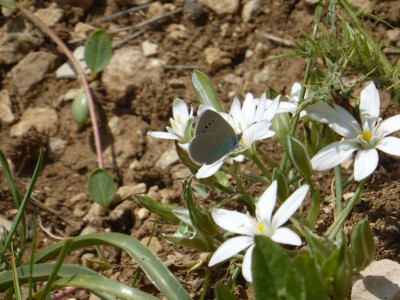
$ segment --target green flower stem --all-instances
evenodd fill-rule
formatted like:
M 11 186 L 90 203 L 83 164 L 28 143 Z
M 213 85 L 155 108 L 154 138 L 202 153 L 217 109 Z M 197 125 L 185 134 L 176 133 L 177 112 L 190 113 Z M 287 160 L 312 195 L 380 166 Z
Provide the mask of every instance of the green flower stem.
M 290 186 L 295 183 L 300 179 L 301 179 L 301 175 L 298 174 L 289 179 L 288 184 L 288 186 Z
M 304 101 L 304 97 L 306 92 L 305 86 L 307 85 L 310 74 L 311 68 L 313 60 L 310 54 L 307 60 L 306 68 L 303 80 L 303 84 L 300 92 L 299 99 L 298 107 L 301 107 L 302 102 Z M 317 5 L 316 9 L 315 9 L 313 25 L 312 37 L 315 41 L 317 35 L 318 25 L 321 19 L 323 10 L 325 6 L 325 1 L 320 1 Z M 296 129 L 299 118 L 300 111 L 297 111 L 292 120 L 289 135 L 293 136 Z M 281 172 L 285 172 L 286 165 L 288 160 L 288 155 L 285 151 L 280 167 Z
M 312 182 L 308 182 L 308 183 L 310 187 L 311 201 L 311 205 L 310 210 L 306 218 L 309 228 L 314 228 L 316 223 L 317 222 L 320 210 L 320 195 L 319 190 L 315 188 Z
M 279 166 L 278 162 L 277 162 L 273 159 L 268 156 L 260 147 L 256 145 L 256 150 L 261 157 L 262 159 L 266 164 L 272 168 L 278 167 Z
M 334 222 L 327 231 L 327 235 L 330 240 L 332 240 L 343 227 L 345 221 L 355 205 L 356 205 L 368 179 L 367 177 L 359 182 L 359 184 L 355 193 L 349 202 L 337 217 Z
M 229 169 L 230 171 L 231 176 L 232 176 L 236 183 L 240 194 L 241 194 L 241 197 L 245 202 L 247 204 L 252 208 L 254 208 L 254 204 L 251 198 L 246 191 L 243 186 L 242 182 L 240 178 L 237 174 L 236 162 L 234 161 L 231 168 Z
M 342 190 L 343 190 L 349 186 L 354 180 L 354 175 L 351 175 L 348 179 L 343 182 L 342 183 Z M 332 200 L 333 196 L 334 195 L 330 195 L 326 200 L 323 201 L 328 202 L 330 202 Z
M 254 153 L 253 153 L 249 156 L 253 161 L 259 168 L 262 172 L 263 174 L 269 182 L 270 184 L 272 180 L 272 176 L 271 175 L 265 167 L 264 165 Z
M 341 167 L 342 166 L 338 165 L 334 168 L 335 177 L 336 193 L 336 206 L 335 217 L 340 214 L 343 208 L 342 198 L 343 196 L 342 176 L 341 173 Z
M 232 290 L 240 273 L 241 269 L 240 267 L 235 267 L 234 272 L 233 272 L 228 284 L 228 287 Z

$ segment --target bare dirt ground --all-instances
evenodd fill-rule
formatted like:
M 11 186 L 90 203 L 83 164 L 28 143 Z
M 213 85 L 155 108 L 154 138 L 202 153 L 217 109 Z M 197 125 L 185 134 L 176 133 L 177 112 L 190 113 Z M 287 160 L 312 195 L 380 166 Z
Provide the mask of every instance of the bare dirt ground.
M 153 3 L 147 8 L 106 21 L 101 18 L 135 6 L 132 1 L 96 1 L 86 10 L 79 6 L 61 5 L 62 17 L 52 28 L 66 42 L 76 38 L 76 24 L 81 23 L 103 28 L 109 31 L 148 20 L 158 14 L 177 13 L 143 28 L 145 32 L 114 50 L 135 47 L 141 51 L 142 42 L 148 41 L 157 45 L 157 53 L 145 58 L 147 65 L 154 59 L 162 65 L 154 76 L 146 70 L 124 80 L 132 81 L 132 88 L 122 97 L 104 86 L 104 77 L 100 76 L 91 84 L 102 111 L 100 121 L 103 132 L 104 155 L 107 169 L 112 173 L 118 186 L 135 186 L 138 192 L 147 193 L 158 200 L 182 206 L 180 179 L 187 178 L 190 174 L 186 167 L 176 161 L 163 168 L 156 164 L 163 153 L 174 150 L 174 142 L 153 139 L 145 135 L 148 130 L 164 130 L 169 123 L 172 102 L 177 96 L 198 107 L 190 80 L 192 69 L 197 68 L 210 76 L 220 99 L 228 108 L 235 95 L 242 100 L 248 91 L 257 96 L 271 87 L 283 94 L 289 94 L 292 83 L 302 80 L 306 60 L 300 58 L 266 62 L 265 57 L 293 50 L 291 47 L 265 37 L 265 33 L 289 40 L 302 38 L 302 32 L 310 33 L 315 6 L 304 1 L 280 1 L 262 0 L 247 22 L 243 21 L 242 10 L 247 1 L 241 1 L 237 11 L 220 15 L 208 8 L 193 6 L 194 1 L 175 0 Z M 13 120 L 9 121 L 2 119 L 0 131 L 1 148 L 10 160 L 21 192 L 26 189 L 41 146 L 47 149 L 45 161 L 28 210 L 28 215 L 38 214 L 45 229 L 58 237 L 74 236 L 91 232 L 117 231 L 126 233 L 140 240 L 148 238 L 154 221 L 154 215 L 148 215 L 129 197 L 129 212 L 125 217 L 123 224 L 112 222 L 107 211 L 103 216 L 95 211 L 86 193 L 86 183 L 90 172 L 97 167 L 97 163 L 90 123 L 78 129 L 71 116 L 71 101 L 64 99 L 69 90 L 79 88 L 77 79 L 56 79 L 55 70 L 67 59 L 47 37 L 42 43 L 15 50 L 17 61 L 0 65 L 2 93 L 8 93 Z M 388 258 L 400 262 L 399 250 L 400 188 L 399 180 L 400 159 L 382 155 L 378 169 L 374 174 L 347 224 L 349 228 L 360 219 L 368 215 L 377 244 L 376 259 Z M 157 226 L 152 248 L 195 298 L 199 296 L 204 279 L 205 265 L 189 272 L 189 264 L 201 260 L 199 252 L 168 244 L 163 239 L 161 234 L 174 232 L 176 227 L 160 220 Z M 14 66 L 29 53 L 39 51 L 50 53 L 56 57 L 41 80 L 22 93 L 13 78 Z M 55 120 L 51 128 L 44 130 L 32 128 L 20 136 L 12 136 L 13 127 L 20 123 L 26 110 L 45 107 L 55 113 Z M 102 271 L 109 277 L 128 283 L 137 266 L 128 256 L 103 249 L 114 268 Z M 400 3 L 396 1 L 375 1 L 363 1 L 364 8 L 396 28 L 400 27 Z M 10 193 L 2 175 L 0 181 L 0 216 L 11 221 L 16 213 Z M 388 36 L 389 26 L 370 20 L 366 22 L 376 38 L 383 43 L 399 47 L 399 32 L 396 40 Z M 17 23 L 24 23 L 22 18 L 8 16 L 3 12 L 0 22 L 2 34 Z M 209 65 L 205 48 L 216 48 L 223 52 L 217 64 Z M 239 299 L 250 299 L 251 295 L 244 280 L 239 278 L 236 292 Z M 325 222 L 331 220 L 331 204 L 323 203 L 319 230 L 323 231 Z M 315 175 L 323 190 L 329 195 L 331 180 L 327 173 Z M 386 100 L 382 115 L 391 115 L 399 110 L 382 91 L 381 97 Z M 73 253 L 68 260 L 79 265 L 84 254 L 98 255 L 93 249 Z M 54 238 L 40 230 L 39 249 L 56 242 Z M 268 152 L 279 159 L 281 150 L 276 142 L 262 144 Z M 212 286 L 226 277 L 225 270 L 220 267 L 209 279 Z M 32 11 L 55 6 L 51 1 L 37 1 L 29 7 Z M 52 155 L 48 145 L 55 140 L 63 140 L 61 151 Z M 138 287 L 156 293 L 148 280 L 142 278 Z M 137 29 L 112 35 L 113 42 L 118 42 Z M 27 30 L 34 38 L 39 33 L 28 23 Z M 81 300 L 88 297 L 87 292 L 81 291 L 74 295 Z M 260 193 L 265 187 L 255 187 L 254 194 Z M 69 44 L 71 50 L 84 42 Z M 399 56 L 391 55 L 390 60 L 395 63 Z M 217 199 L 208 199 L 204 204 L 213 203 Z M 111 147 L 117 159 L 113 163 Z M 344 192 L 352 192 L 351 187 Z

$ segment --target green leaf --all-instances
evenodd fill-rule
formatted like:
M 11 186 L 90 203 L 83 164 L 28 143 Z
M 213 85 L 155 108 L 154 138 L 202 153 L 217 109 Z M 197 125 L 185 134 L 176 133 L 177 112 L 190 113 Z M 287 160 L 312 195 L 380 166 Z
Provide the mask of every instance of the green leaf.
M 191 186 L 191 181 L 184 180 L 183 187 L 184 193 L 183 191 L 185 201 L 190 214 L 190 218 L 194 227 L 195 227 L 198 232 L 204 233 L 205 236 L 211 236 L 215 235 L 217 231 L 215 224 L 212 220 L 210 213 L 201 208 L 194 198 Z
M 286 143 L 287 151 L 292 162 L 297 169 L 301 174 L 307 181 L 311 182 L 311 178 L 313 171 L 309 155 L 304 145 L 300 141 L 295 138 L 291 136 L 287 136 Z
M 75 122 L 80 126 L 84 125 L 89 115 L 89 109 L 87 100 L 85 95 L 83 89 L 80 89 L 80 91 L 73 101 L 71 108 L 72 116 Z
M 12 10 L 15 9 L 16 5 L 15 6 L 15 1 L 11 0 L 0 0 L 0 6 L 2 6 Z
M 153 213 L 157 215 L 165 220 L 169 221 L 175 224 L 179 224 L 180 221 L 172 211 L 175 209 L 179 208 L 179 207 L 167 204 L 164 204 L 149 197 L 145 195 L 136 195 L 136 199 L 139 204 Z
M 93 201 L 97 203 L 106 208 L 110 205 L 114 197 L 115 193 L 115 188 L 113 179 L 109 173 L 102 169 L 95 169 L 91 174 L 88 180 L 88 192 Z
M 230 289 L 221 283 L 219 281 L 216 286 L 215 291 L 216 300 L 236 300 L 235 296 L 234 295 Z
M 210 80 L 205 74 L 198 70 L 194 70 L 191 76 L 192 84 L 194 88 L 197 98 L 200 104 L 209 105 L 213 107 L 218 111 L 223 111 L 217 97 L 216 93 Z
M 210 252 L 211 250 L 210 244 L 211 246 L 213 241 L 213 240 L 212 236 L 207 235 L 203 235 L 199 232 L 197 232 L 196 236 L 191 238 L 181 236 L 171 235 L 163 235 L 164 239 L 174 244 L 183 246 L 187 248 L 197 249 L 198 250 L 202 252 Z
M 314 259 L 308 256 L 299 256 L 294 258 L 287 272 L 286 281 L 287 300 L 321 300 L 328 299 L 327 293 L 324 287 L 322 276 L 317 265 L 316 264 Z
M 91 76 L 94 78 L 101 71 L 107 66 L 111 58 L 112 54 L 112 47 L 111 42 L 105 30 L 99 29 L 91 33 L 85 45 L 84 59 L 86 63 L 92 72 Z
M 257 299 L 285 299 L 286 293 L 285 282 L 285 278 L 290 262 L 289 258 L 283 249 L 270 239 L 265 236 L 256 235 L 255 238 L 256 245 L 252 254 L 252 265 L 253 285 L 255 297 Z
M 373 261 L 376 247 L 368 219 L 369 218 L 365 218 L 356 225 L 353 230 L 351 236 L 351 241 L 350 248 L 352 255 L 352 259 L 356 274 L 365 268 Z
M 124 251 L 134 259 L 149 279 L 167 299 L 175 299 L 190 300 L 191 298 L 179 282 L 164 265 L 159 258 L 152 253 L 150 249 L 143 245 L 137 240 L 124 234 L 116 233 L 97 233 L 88 235 L 71 238 L 72 242 L 70 249 L 71 252 L 78 249 L 91 246 L 92 247 L 98 245 L 109 245 L 120 249 Z M 51 259 L 58 256 L 65 242 L 63 241 L 50 246 L 39 252 L 35 256 L 35 262 L 38 262 Z
M 274 168 L 272 175 L 272 181 L 276 180 L 278 185 L 277 191 L 277 195 L 280 203 L 282 203 L 288 198 L 289 194 L 289 190 L 287 181 L 286 177 L 282 171 L 278 168 Z
M 272 120 L 271 125 L 272 130 L 275 132 L 275 136 L 281 145 L 284 145 L 286 138 L 290 131 L 290 121 L 289 114 L 287 113 L 278 113 L 280 114 L 276 114 Z

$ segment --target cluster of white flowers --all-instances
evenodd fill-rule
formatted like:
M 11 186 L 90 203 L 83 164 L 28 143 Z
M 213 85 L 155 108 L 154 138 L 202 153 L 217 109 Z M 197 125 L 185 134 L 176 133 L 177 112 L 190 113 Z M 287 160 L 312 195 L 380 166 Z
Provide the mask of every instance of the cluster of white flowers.
M 341 141 L 334 142 L 320 150 L 311 160 L 312 168 L 319 171 L 330 169 L 340 164 L 351 156 L 353 152 L 357 151 L 354 164 L 354 178 L 358 181 L 370 176 L 376 168 L 378 163 L 378 149 L 389 154 L 400 156 L 400 139 L 388 135 L 400 129 L 400 114 L 384 121 L 379 118 L 380 111 L 380 100 L 378 92 L 373 82 L 368 82 L 361 91 L 359 107 L 361 124 L 345 109 L 335 104 L 331 106 L 323 102 L 315 103 L 300 113 L 300 117 L 306 117 L 322 123 L 328 124 L 330 128 L 343 137 Z M 276 242 L 292 245 L 300 246 L 302 242 L 299 236 L 293 231 L 286 227 L 282 227 L 297 210 L 303 201 L 309 189 L 309 185 L 304 185 L 299 188 L 279 207 L 274 216 L 271 215 L 275 207 L 277 194 L 277 182 L 273 181 L 256 203 L 256 216 L 223 209 L 213 209 L 212 214 L 214 222 L 223 229 L 239 235 L 224 242 L 214 253 L 208 265 L 212 266 L 230 258 L 246 249 L 242 267 L 242 273 L 246 280 L 252 282 L 251 265 L 252 252 L 255 246 L 254 235 L 266 235 Z M 273 100 L 267 99 L 265 93 L 259 98 L 254 98 L 252 94 L 247 94 L 242 106 L 236 97 L 228 114 L 220 113 L 233 129 L 240 140 L 240 151 L 235 153 L 234 160 L 243 161 L 244 155 L 254 153 L 254 146 L 257 141 L 272 137 L 275 133 L 269 129 L 273 118 L 278 113 L 296 113 L 301 87 L 300 83 L 294 83 L 288 102 L 279 102 L 279 96 Z M 153 137 L 178 140 L 181 147 L 188 151 L 190 142 L 194 137 L 192 126 L 193 120 L 193 109 L 189 111 L 185 103 L 181 99 L 176 99 L 173 106 L 173 114 L 174 118 L 170 120 L 172 126 L 167 128 L 168 133 L 162 132 L 148 132 Z M 216 162 L 202 165 L 195 177 L 204 178 L 213 175 L 221 166 L 226 158 L 233 153 L 228 153 Z M 199 115 L 205 110 L 213 108 L 203 106 L 199 111 Z

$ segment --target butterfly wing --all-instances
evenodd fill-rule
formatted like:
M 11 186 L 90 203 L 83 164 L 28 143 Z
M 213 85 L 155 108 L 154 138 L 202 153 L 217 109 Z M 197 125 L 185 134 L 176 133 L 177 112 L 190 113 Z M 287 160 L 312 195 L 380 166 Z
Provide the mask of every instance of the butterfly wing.
M 216 112 L 211 110 L 206 110 L 200 117 L 195 132 L 195 136 L 189 145 L 189 155 L 191 159 L 199 164 L 212 164 L 237 148 L 241 135 L 237 135 L 233 128 L 230 125 L 223 117 Z

